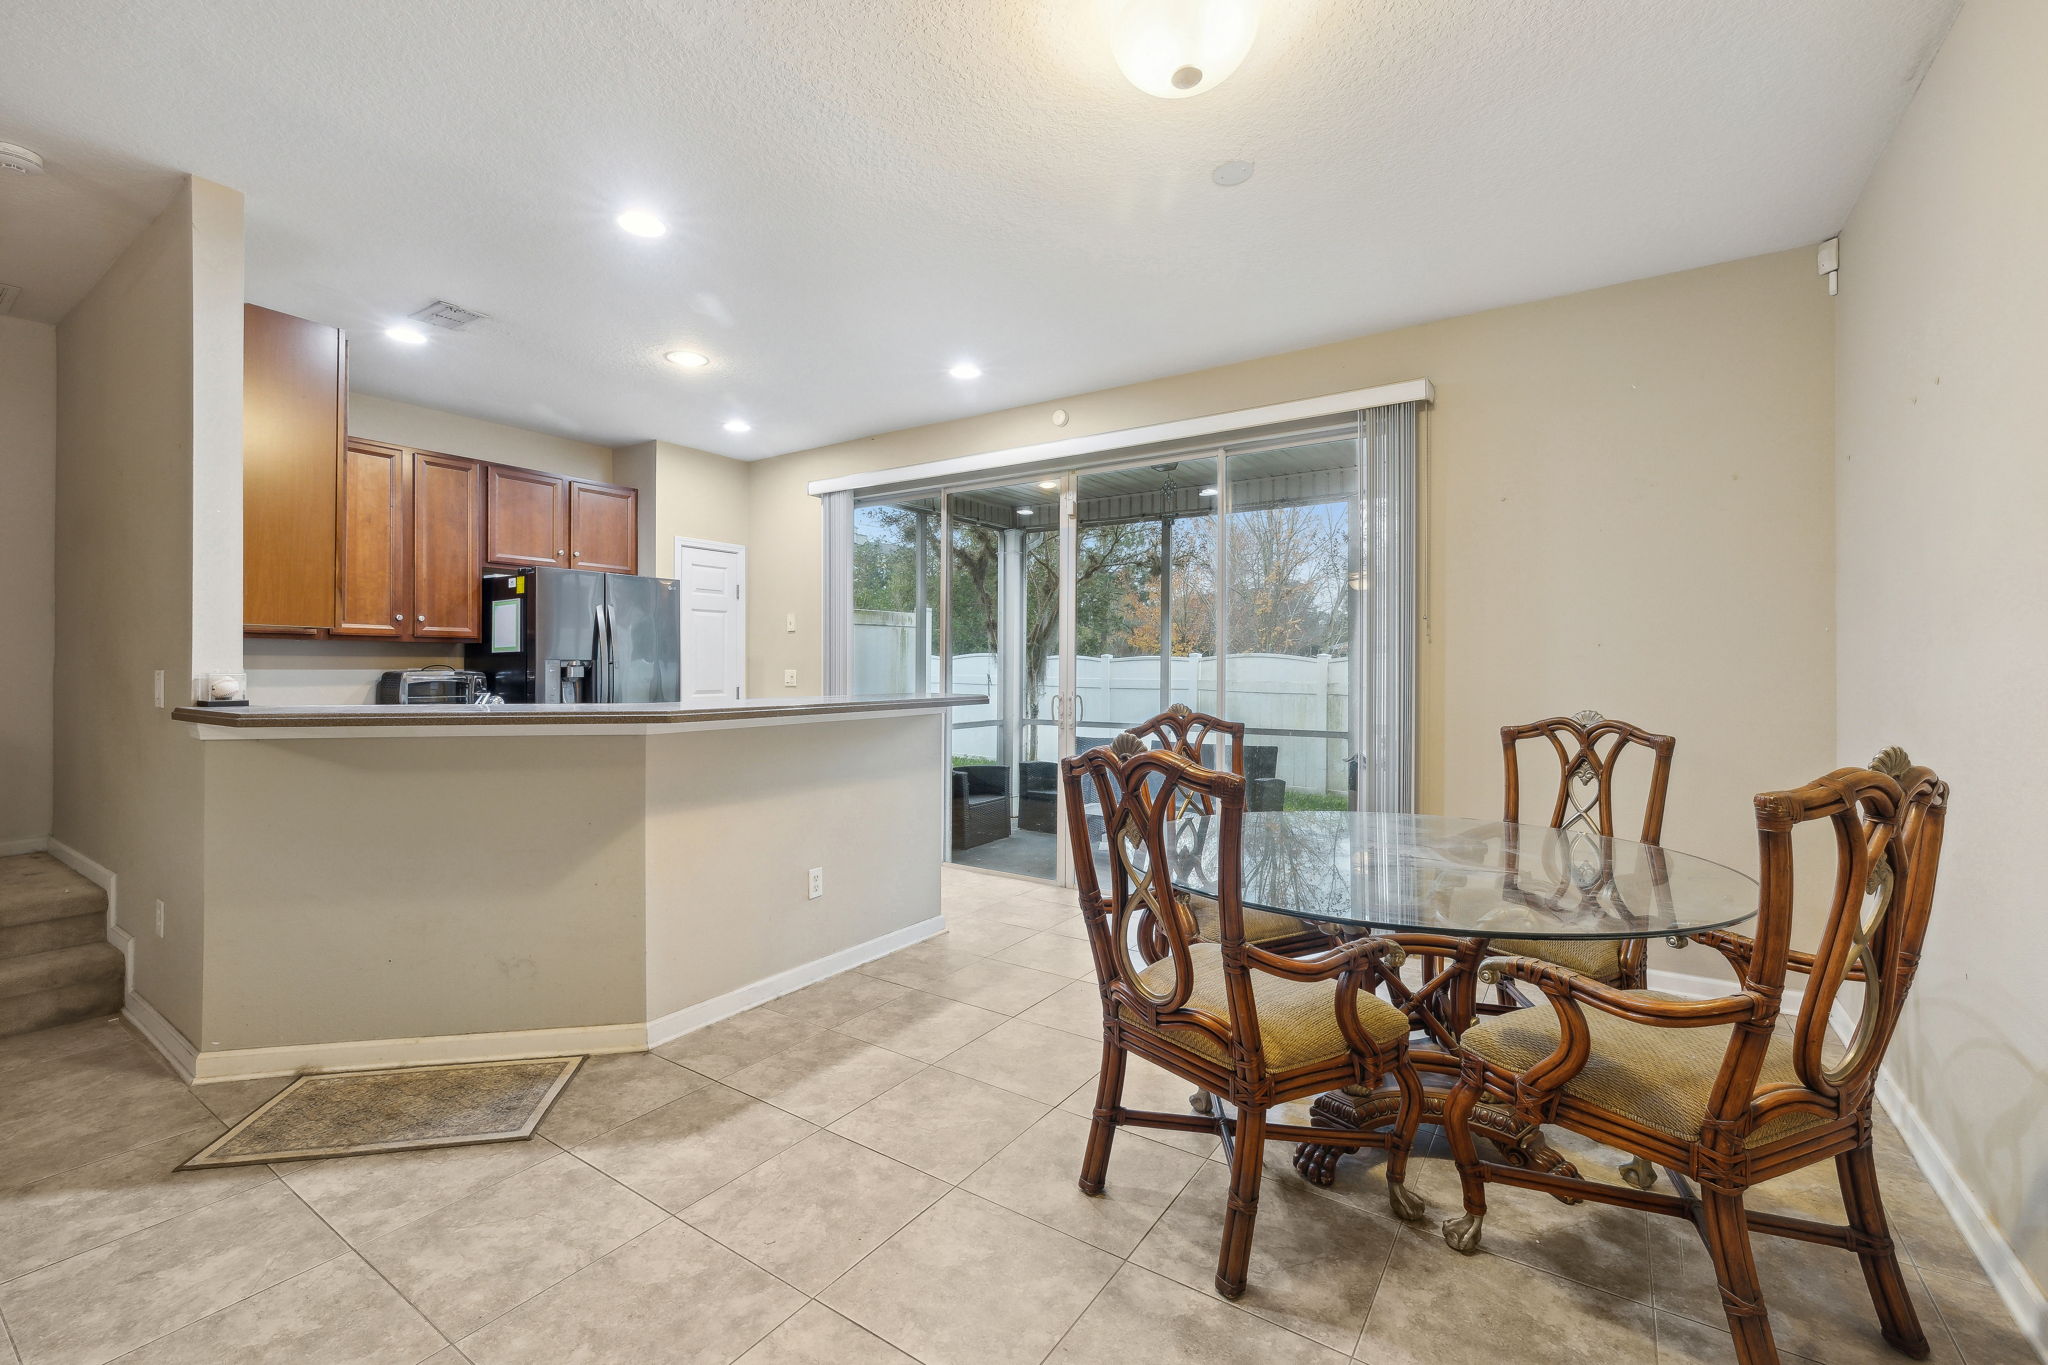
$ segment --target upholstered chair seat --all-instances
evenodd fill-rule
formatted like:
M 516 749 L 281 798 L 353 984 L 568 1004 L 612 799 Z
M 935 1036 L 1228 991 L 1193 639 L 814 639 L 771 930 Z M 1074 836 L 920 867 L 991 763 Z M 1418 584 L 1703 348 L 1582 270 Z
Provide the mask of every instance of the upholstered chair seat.
M 1253 990 L 1262 1049 L 1267 1067 L 1284 1071 L 1344 1057 L 1350 1050 L 1338 1023 L 1335 1006 L 1336 980 L 1300 981 L 1271 976 L 1254 977 Z M 1227 1022 L 1230 1018 L 1220 947 L 1211 941 L 1188 946 L 1194 981 L 1185 1007 Z M 1366 1033 L 1377 1042 L 1392 1049 L 1405 1040 L 1412 1026 L 1404 1013 L 1380 997 L 1360 992 L 1356 996 L 1357 1013 Z M 1231 1059 L 1221 1041 L 1202 1029 L 1167 1026 L 1154 1030 L 1128 1008 L 1121 1013 L 1128 1027 L 1155 1033 L 1164 1039 L 1229 1066 Z M 1174 981 L 1174 963 L 1166 958 L 1140 971 L 1137 978 L 1142 990 L 1163 996 Z
M 1264 944 L 1320 933 L 1317 927 L 1307 921 L 1247 906 L 1243 911 L 1245 941 Z M 1214 898 L 1190 893 L 1184 901 L 1194 918 L 1196 938 L 1212 944 L 1220 939 L 1220 910 Z
M 1627 987 L 1630 983 L 1628 970 L 1623 961 L 1623 943 L 1615 940 L 1531 940 L 1497 939 L 1490 941 L 1489 950 L 1491 954 L 1534 957 L 1580 973 L 1606 984 Z
M 1565 1095 L 1689 1143 L 1701 1139 L 1712 1089 L 1725 1064 L 1733 1026 L 1711 1026 L 1679 1029 L 1642 1024 L 1595 1011 L 1583 1014 L 1590 1036 L 1590 1055 L 1582 1069 L 1561 1088 Z M 1560 1030 L 1556 1011 L 1540 1006 L 1488 1018 L 1463 1034 L 1460 1045 L 1494 1065 L 1515 1073 L 1527 1072 L 1557 1050 Z M 1773 1034 L 1757 1083 L 1758 1089 L 1799 1085 L 1790 1035 L 1782 1028 Z M 1826 1122 L 1824 1115 L 1805 1112 L 1780 1114 L 1762 1123 L 1745 1141 L 1750 1148 L 1779 1140 Z M 1683 999 L 1660 992 L 1629 992 L 1659 1002 Z

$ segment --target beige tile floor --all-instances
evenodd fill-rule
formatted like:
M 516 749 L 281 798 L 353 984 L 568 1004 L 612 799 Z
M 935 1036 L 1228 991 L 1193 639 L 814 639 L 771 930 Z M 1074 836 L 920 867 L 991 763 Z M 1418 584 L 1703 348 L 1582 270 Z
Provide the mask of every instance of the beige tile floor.
M 171 1176 L 169 1168 L 277 1089 L 281 1081 L 182 1087 L 119 1022 L 89 1023 L 0 1043 L 0 1365 L 192 1365 L 712 1363 L 755 1365 L 1030 1365 L 1034 1362 L 1177 1362 L 1677 1365 L 1732 1360 L 1706 1259 L 1689 1229 L 1652 1216 L 1496 1191 L 1485 1253 L 1469 1260 L 1388 1217 L 1373 1160 L 1347 1161 L 1331 1190 L 1307 1187 L 1272 1148 L 1247 1296 L 1230 1305 L 1210 1288 L 1226 1182 L 1215 1139 L 1198 1134 L 1119 1135 L 1104 1198 L 1084 1198 L 1074 1184 L 1098 1059 L 1098 1008 L 1081 928 L 1069 897 L 1026 882 L 947 870 L 949 934 L 643 1054 L 593 1059 L 532 1142 Z M 1880 1161 L 1935 1361 L 2009 1365 L 2033 1357 L 1888 1124 Z M 1822 1247 L 1763 1239 L 1760 1252 L 1778 1338 L 1787 1358 L 1842 1364 L 1898 1360 L 1877 1335 L 1854 1258 Z M 1824 1171 L 1782 1181 L 1759 1202 L 1819 1216 L 1841 1216 Z M 1455 1212 L 1455 1174 L 1434 1145 L 1411 1174 L 1436 1219 Z M 1132 1103 L 1177 1109 L 1188 1087 L 1142 1064 L 1131 1077 Z M 1561 1139 L 1591 1172 L 1611 1173 L 1612 1155 Z

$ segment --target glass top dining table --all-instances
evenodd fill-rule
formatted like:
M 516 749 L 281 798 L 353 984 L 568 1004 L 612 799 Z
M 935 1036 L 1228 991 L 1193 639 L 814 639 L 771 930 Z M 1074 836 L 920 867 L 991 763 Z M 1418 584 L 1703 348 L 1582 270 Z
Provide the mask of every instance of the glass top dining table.
M 1438 934 L 1463 938 L 1564 940 L 1675 937 L 1736 925 L 1758 913 L 1756 878 L 1706 858 L 1591 832 L 1459 817 L 1354 811 L 1247 812 L 1242 833 L 1242 898 L 1248 907 L 1363 930 Z M 1192 813 L 1173 822 L 1168 831 L 1170 878 L 1181 891 L 1214 896 L 1218 879 L 1220 817 Z M 1098 867 L 1106 862 L 1106 849 L 1097 835 Z

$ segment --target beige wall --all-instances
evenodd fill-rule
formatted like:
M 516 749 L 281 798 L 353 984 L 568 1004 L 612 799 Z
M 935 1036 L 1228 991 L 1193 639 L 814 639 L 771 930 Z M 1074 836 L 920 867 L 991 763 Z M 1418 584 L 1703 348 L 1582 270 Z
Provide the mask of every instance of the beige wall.
M 2015 0 L 1979 0 L 1964 9 L 1843 232 L 1837 394 L 1839 758 L 1860 763 L 1883 745 L 1899 744 L 1952 782 L 1954 794 L 1932 931 L 1889 1069 L 2040 1287 L 2048 1285 L 2048 1076 L 2040 1044 L 2048 1025 L 2040 979 L 2048 948 L 2038 856 L 2041 797 L 2032 784 L 2048 766 L 2040 677 L 2048 665 L 2048 547 L 2040 527 L 2048 493 L 2042 434 L 2048 430 L 2048 265 L 2041 256 L 2041 225 L 2048 220 L 2048 87 L 2040 78 L 2040 54 L 2048 49 L 2048 9 Z M 2048 1311 L 2035 1293 L 2035 1331 L 2048 1338 Z
M 207 760 L 208 937 L 204 1050 L 597 1025 L 639 1021 L 643 994 L 644 742 L 641 738 L 518 738 L 184 742 Z
M 778 693 L 782 668 L 798 668 L 801 692 L 816 691 L 820 667 L 818 503 L 803 488 L 815 479 L 1425 377 L 1436 383 L 1438 401 L 1427 419 L 1430 617 L 1422 671 L 1422 800 L 1426 809 L 1482 814 L 1500 807 L 1499 725 L 1590 707 L 1679 736 L 1666 841 L 1749 869 L 1755 862 L 1752 795 L 1763 788 L 1800 782 L 1833 767 L 1831 304 L 1803 249 L 1445 321 L 1300 352 L 767 460 L 753 466 L 751 680 L 757 694 Z M 1703 974 L 1717 970 L 1707 954 L 1690 953 L 1666 965 Z M 1053 407 L 1071 413 L 1067 428 L 1050 425 Z M 784 614 L 794 611 L 801 630 L 785 633 Z
M 813 960 L 844 951 L 939 915 L 941 715 L 915 713 L 883 718 L 658 735 L 647 740 L 647 1018 L 656 1019 Z M 806 875 L 811 867 L 825 868 L 826 895 L 809 900 Z
M 613 471 L 609 448 L 351 390 L 348 401 L 348 429 L 349 435 L 586 479 L 610 481 Z
M 52 325 L 0 316 L 0 585 L 0 706 L 0 839 L 0 853 L 18 850 L 50 833 L 52 777 L 51 705 L 55 642 L 55 505 L 56 333 Z
M 119 924 L 134 936 L 136 990 L 191 1039 L 199 1037 L 203 946 L 201 833 L 204 790 L 199 747 L 152 702 L 152 672 L 163 670 L 169 705 L 189 700 L 197 675 L 240 665 L 241 196 L 195 178 L 114 264 L 57 331 L 57 672 L 64 682 L 55 695 L 54 837 L 116 873 Z M 166 903 L 165 936 L 154 936 L 153 902 Z
M 642 495 L 639 554 L 642 573 L 662 577 L 674 576 L 674 539 L 684 537 L 745 545 L 748 535 L 749 468 L 747 463 L 663 441 L 647 441 L 613 451 L 614 481 L 638 488 Z

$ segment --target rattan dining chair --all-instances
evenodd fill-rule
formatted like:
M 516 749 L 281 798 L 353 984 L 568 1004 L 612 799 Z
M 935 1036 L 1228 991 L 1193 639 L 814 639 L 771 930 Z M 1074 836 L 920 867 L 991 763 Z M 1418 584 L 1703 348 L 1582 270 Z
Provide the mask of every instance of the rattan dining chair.
M 1213 740 L 1226 749 L 1230 772 L 1242 779 L 1245 771 L 1245 725 L 1193 710 L 1187 704 L 1175 702 L 1164 711 L 1121 732 L 1141 746 L 1148 742 L 1158 749 L 1175 753 L 1202 767 L 1212 766 L 1209 750 Z M 1248 906 L 1244 911 L 1245 939 L 1273 951 L 1295 953 L 1330 948 L 1337 940 L 1310 922 Z M 1220 930 L 1215 899 L 1192 894 L 1183 899 L 1193 916 L 1193 936 L 1203 941 L 1217 942 Z M 1161 959 L 1166 943 L 1156 925 L 1145 916 L 1134 927 L 1140 955 L 1149 963 Z M 1186 791 L 1174 814 L 1213 814 L 1212 806 L 1204 796 Z
M 1689 1218 L 1707 1243 L 1739 1362 L 1760 1365 L 1778 1361 L 1751 1245 L 1751 1232 L 1796 1238 L 1856 1252 L 1886 1340 L 1915 1359 L 1928 1353 L 1887 1224 L 1874 1164 L 1872 1102 L 1876 1076 L 1911 985 L 1928 924 L 1942 841 L 1949 788 L 1932 772 L 1891 749 L 1868 769 L 1842 768 L 1801 789 L 1761 794 L 1755 800 L 1761 859 L 1760 908 L 1754 938 L 1714 931 L 1693 937 L 1722 951 L 1741 977 L 1739 990 L 1718 999 L 1688 1000 L 1623 990 L 1527 957 L 1488 960 L 1481 970 L 1540 988 L 1552 1008 L 1521 1010 L 1485 1020 L 1463 1034 L 1460 1078 L 1446 1106 L 1445 1125 L 1461 1177 L 1465 1215 L 1443 1227 L 1449 1245 L 1468 1254 L 1480 1244 L 1489 1182 Z M 1481 1162 L 1467 1118 L 1482 1096 L 1507 1105 L 1529 1121 L 1554 1124 L 1649 1160 L 1701 1186 L 1696 1196 L 1680 1178 L 1676 1195 L 1629 1189 Z M 1833 898 L 1817 952 L 1791 951 L 1795 827 L 1818 819 L 1832 822 L 1837 851 Z M 1849 1222 L 1845 1227 L 1744 1209 L 1748 1188 L 1832 1156 Z M 1838 1061 L 1823 1056 L 1836 1004 L 1853 1012 L 1856 1024 Z M 1778 1027 L 1787 970 L 1806 977 L 1802 1001 L 1788 1031 Z
M 1408 1017 L 1373 992 L 1398 965 L 1399 950 L 1382 938 L 1361 938 L 1317 957 L 1289 957 L 1245 942 L 1239 881 L 1245 784 L 1238 775 L 1205 769 L 1168 749 L 1119 754 L 1098 747 L 1061 763 L 1079 893 L 1103 1005 L 1103 1060 L 1079 1185 L 1089 1195 L 1104 1191 L 1113 1140 L 1119 1126 L 1221 1132 L 1230 1144 L 1231 1175 L 1215 1284 L 1226 1298 L 1242 1295 L 1246 1282 L 1267 1140 L 1385 1147 L 1390 1204 L 1401 1219 L 1420 1220 L 1424 1206 L 1403 1184 L 1407 1156 L 1421 1115 L 1421 1084 L 1407 1056 Z M 1167 841 L 1173 811 L 1184 797 L 1207 801 L 1216 821 L 1219 934 L 1216 942 L 1196 942 L 1187 931 L 1192 918 L 1177 908 Z M 1390 1076 L 1402 1095 L 1401 1115 L 1391 1131 L 1351 1133 L 1267 1122 L 1270 1108 L 1349 1084 L 1381 1084 Z M 1214 1116 L 1126 1109 L 1122 1096 L 1127 1059 L 1135 1054 L 1210 1093 L 1235 1113 Z M 1166 953 L 1150 965 L 1133 957 L 1132 919 L 1149 912 L 1166 941 Z M 1091 794 L 1100 810 L 1108 849 L 1106 881 L 1099 875 L 1084 813 Z
M 1659 845 L 1675 740 L 1587 709 L 1569 717 L 1557 717 L 1501 728 L 1505 785 L 1503 820 L 1512 824 L 1519 821 L 1521 788 L 1519 752 L 1524 741 L 1547 739 L 1558 763 L 1558 785 L 1548 824 L 1572 838 L 1616 837 L 1615 774 L 1619 762 L 1634 746 L 1649 750 L 1651 763 L 1646 805 L 1638 840 L 1644 844 Z M 1546 960 L 1624 990 L 1641 990 L 1647 981 L 1647 946 L 1645 940 L 1591 940 L 1572 942 L 1503 939 L 1492 942 L 1491 951 Z M 1501 984 L 1498 1001 L 1479 1004 L 1481 1014 L 1527 1006 L 1508 983 Z

